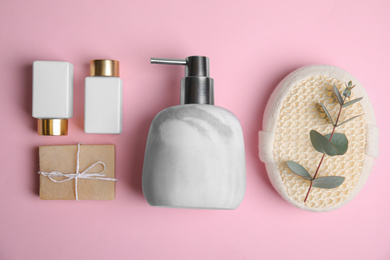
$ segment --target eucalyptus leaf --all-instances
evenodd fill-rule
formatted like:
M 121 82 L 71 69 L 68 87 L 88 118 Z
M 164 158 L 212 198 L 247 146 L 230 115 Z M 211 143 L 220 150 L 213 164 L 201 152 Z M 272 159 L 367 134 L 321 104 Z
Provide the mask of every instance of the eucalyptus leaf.
M 330 121 L 333 126 L 334 124 L 332 117 L 331 118 L 330 114 L 325 106 L 322 102 L 320 102 L 322 107 Z
M 345 154 L 348 149 L 348 140 L 345 134 L 339 133 L 334 133 L 332 137 L 331 142 L 334 144 L 338 151 L 338 154 L 336 155 L 341 155 Z M 329 140 L 331 135 L 332 134 L 328 134 L 324 136 Z
M 348 83 L 348 87 L 351 87 L 352 85 L 352 81 L 349 81 Z
M 311 130 L 310 135 L 311 142 L 314 148 L 319 152 L 324 153 L 330 156 L 333 156 L 338 155 L 338 150 L 335 145 L 331 142 L 325 137 L 316 131 L 315 130 Z
M 338 124 L 337 126 L 340 126 L 354 119 L 363 115 L 365 114 L 360 114 L 358 115 L 348 119 L 346 121 L 342 121 L 344 122 Z
M 320 177 L 313 180 L 312 181 L 313 187 L 321 188 L 326 189 L 331 189 L 335 188 L 339 186 L 344 182 L 345 178 L 340 176 L 327 176 L 325 177 Z
M 312 180 L 312 178 L 311 176 L 305 168 L 299 164 L 293 161 L 288 161 L 286 162 L 289 169 L 294 173 L 308 180 Z
M 342 96 L 349 97 L 350 97 L 351 93 L 351 90 L 349 89 L 345 89 L 342 94 L 344 95 Z
M 364 98 L 362 97 L 358 98 L 357 98 L 342 105 L 344 107 L 350 106 L 351 105 L 357 102 L 358 102 Z
M 340 105 L 343 105 L 343 100 L 340 93 L 335 84 L 333 86 L 333 91 L 335 94 L 337 98 Z

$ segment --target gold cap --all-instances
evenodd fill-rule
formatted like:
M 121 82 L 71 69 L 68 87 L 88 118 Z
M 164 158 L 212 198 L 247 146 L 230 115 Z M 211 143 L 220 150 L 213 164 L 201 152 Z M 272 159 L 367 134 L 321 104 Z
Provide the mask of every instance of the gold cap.
M 93 76 L 110 76 L 119 77 L 119 61 L 115 60 L 107 60 L 104 59 L 100 60 L 91 60 L 90 63 L 90 75 Z
M 38 119 L 38 134 L 41 135 L 47 135 L 56 136 L 67 135 L 68 131 L 68 119 Z

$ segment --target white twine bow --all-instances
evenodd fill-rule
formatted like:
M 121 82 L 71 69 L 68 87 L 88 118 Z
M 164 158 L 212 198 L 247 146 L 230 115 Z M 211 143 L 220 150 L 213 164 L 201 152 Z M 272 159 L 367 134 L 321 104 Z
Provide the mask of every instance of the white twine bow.
M 72 180 L 73 178 L 75 181 L 75 192 L 76 200 L 78 200 L 78 189 L 77 187 L 78 183 L 78 179 L 95 179 L 111 181 L 117 181 L 117 179 L 113 178 L 107 178 L 103 176 L 106 176 L 102 173 L 106 170 L 106 166 L 104 162 L 99 161 L 94 163 L 81 173 L 79 171 L 79 160 L 80 148 L 80 144 L 79 142 L 77 149 L 77 158 L 76 173 L 74 173 L 64 174 L 58 171 L 44 172 L 39 171 L 38 174 L 40 174 L 46 176 L 52 181 L 56 183 L 60 183 Z M 103 167 L 103 170 L 97 173 L 87 173 L 89 170 L 100 163 Z M 66 178 L 62 180 L 56 180 L 52 177 L 59 177 L 57 176 L 64 177 Z

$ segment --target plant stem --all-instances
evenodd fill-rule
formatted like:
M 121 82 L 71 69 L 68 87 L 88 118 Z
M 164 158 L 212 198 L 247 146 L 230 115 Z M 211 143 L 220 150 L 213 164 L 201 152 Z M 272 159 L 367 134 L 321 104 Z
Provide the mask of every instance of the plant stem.
M 323 155 L 318 166 L 314 176 L 311 182 L 305 198 L 304 201 L 305 202 L 306 202 L 310 193 L 313 183 L 312 181 L 315 179 L 316 179 L 317 176 L 322 163 L 325 156 L 325 153 L 323 153 Z M 338 115 L 334 125 L 333 128 L 332 132 L 330 136 L 329 141 L 331 141 L 338 123 L 341 113 L 342 109 L 342 105 L 340 105 L 340 107 Z M 344 97 L 343 104 L 345 103 L 346 97 Z

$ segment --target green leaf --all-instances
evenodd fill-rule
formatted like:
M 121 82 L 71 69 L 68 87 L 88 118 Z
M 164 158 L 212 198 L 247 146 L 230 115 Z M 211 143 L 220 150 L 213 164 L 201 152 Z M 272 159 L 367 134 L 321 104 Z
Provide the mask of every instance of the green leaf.
M 299 164 L 295 162 L 291 161 L 288 161 L 286 162 L 289 169 L 294 173 L 308 180 L 312 180 L 312 178 L 311 176 L 305 168 Z
M 343 121 L 343 122 L 338 124 L 337 126 L 340 126 L 354 119 L 363 115 L 365 114 L 363 113 L 364 114 L 360 114 L 351 118 L 350 118 L 345 121 Z
M 345 134 L 339 133 L 334 133 L 332 137 L 331 142 L 334 144 L 338 151 L 338 154 L 336 155 L 341 155 L 345 154 L 348 149 L 348 140 Z M 332 134 L 328 134 L 324 136 L 329 140 L 331 135 Z
M 334 144 L 331 142 L 325 137 L 316 131 L 315 130 L 311 130 L 310 135 L 311 142 L 313 146 L 318 152 L 325 153 L 330 156 L 333 156 L 338 155 L 338 151 Z
M 364 98 L 362 97 L 358 98 L 357 98 L 342 105 L 344 107 L 350 106 L 351 105 L 357 102 L 358 102 Z
M 320 102 L 322 107 L 330 121 L 333 126 L 334 124 L 334 123 L 331 116 L 330 115 L 327 109 L 323 103 L 321 102 Z
M 339 186 L 343 183 L 345 179 L 344 177 L 336 176 L 328 176 L 324 177 L 320 177 L 313 180 L 312 181 L 313 187 L 321 188 L 326 189 L 331 189 L 335 188 Z
M 351 93 L 351 90 L 349 89 L 345 89 L 342 94 L 344 95 L 342 96 L 349 97 L 350 97 Z
M 348 83 L 348 87 L 351 87 L 352 85 L 352 81 L 349 81 Z
M 343 105 L 343 100 L 340 93 L 335 84 L 333 86 L 333 91 L 335 94 L 337 98 L 340 105 Z

